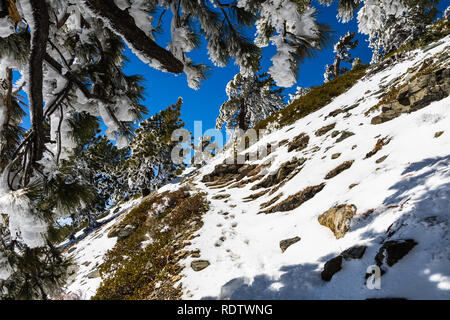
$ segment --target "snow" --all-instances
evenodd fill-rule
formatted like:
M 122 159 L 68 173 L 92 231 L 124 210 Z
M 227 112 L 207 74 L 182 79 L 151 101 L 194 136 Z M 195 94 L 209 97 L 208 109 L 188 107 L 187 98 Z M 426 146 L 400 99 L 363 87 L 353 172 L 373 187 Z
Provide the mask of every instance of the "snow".
M 378 102 L 378 96 L 364 94 L 369 87 L 372 93 L 378 91 L 381 83 L 388 83 L 427 57 L 443 50 L 450 42 L 449 36 L 442 45 L 427 53 L 418 52 L 416 57 L 359 82 L 351 89 L 324 108 L 286 128 L 267 136 L 260 144 L 294 137 L 305 131 L 311 138 L 308 150 L 318 145 L 320 152 L 307 154 L 308 159 L 302 171 L 272 196 L 264 196 L 243 206 L 243 198 L 253 193 L 249 188 L 225 190 L 231 195 L 227 203 L 212 198 L 224 189 L 212 190 L 198 182 L 201 191 L 207 192 L 212 207 L 204 217 L 204 225 L 188 249 L 201 251 L 201 258 L 210 261 L 211 265 L 200 272 L 194 272 L 190 267 L 191 257 L 184 260 L 183 299 L 229 298 L 234 299 L 360 299 L 382 297 L 402 297 L 412 299 L 450 299 L 450 238 L 448 232 L 450 213 L 450 155 L 450 137 L 448 131 L 436 140 L 433 134 L 450 127 L 449 107 L 450 97 L 435 103 L 419 111 L 376 126 L 370 124 L 370 119 L 363 113 Z M 394 223 L 399 228 L 393 239 L 414 238 L 419 244 L 382 277 L 381 290 L 369 290 L 365 284 L 364 275 L 367 268 L 375 264 L 374 259 L 389 226 Z M 280 193 L 285 194 L 280 201 L 308 186 L 320 184 L 327 173 L 346 160 L 356 160 L 351 169 L 328 181 L 324 190 L 292 212 L 258 215 L 259 205 Z M 335 204 L 356 204 L 358 214 L 352 221 L 351 229 L 344 238 L 337 240 L 329 229 L 318 223 L 317 217 Z M 362 260 L 344 261 L 343 268 L 329 283 L 321 280 L 320 276 L 324 263 L 344 250 L 355 245 L 366 245 L 368 248 Z M 314 132 L 321 127 L 336 122 L 336 130 L 350 130 L 356 134 L 336 145 L 330 138 L 314 136 Z M 364 100 L 352 111 L 352 116 L 345 119 L 342 115 L 323 121 L 324 115 L 344 105 L 351 105 L 364 96 Z M 379 135 L 392 137 L 392 141 L 371 159 L 363 160 L 365 156 L 375 145 Z M 304 154 L 287 153 L 284 146 L 271 154 L 276 160 L 275 168 L 295 156 L 304 156 Z M 281 253 L 278 241 L 300 235 L 302 240 Z M 220 157 L 202 169 L 202 173 L 209 173 L 224 157 Z M 376 164 L 375 160 L 385 155 L 389 157 L 381 164 Z M 330 154 L 343 153 L 339 159 L 331 161 Z M 366 218 L 362 214 L 372 209 L 376 210 Z M 217 242 L 222 235 L 227 238 L 222 244 Z M 351 183 L 360 183 L 355 188 L 347 189 Z
M 226 148 L 199 170 L 190 167 L 183 174 L 193 176 L 191 183 L 198 192 L 206 192 L 211 208 L 203 217 L 203 226 L 196 233 L 186 250 L 200 250 L 201 258 L 209 261 L 211 265 L 198 273 L 190 267 L 192 256 L 180 261 L 184 266 L 181 280 L 184 299 L 357 299 L 394 297 L 412 299 L 450 299 L 450 237 L 449 233 L 450 205 L 450 132 L 446 131 L 450 126 L 450 96 L 425 108 L 379 125 L 370 125 L 371 119 L 376 113 L 368 117 L 363 114 L 380 101 L 379 90 L 399 77 L 408 78 L 406 70 L 417 70 L 422 61 L 450 48 L 450 35 L 426 53 L 416 49 L 408 59 L 372 76 L 361 79 L 357 84 L 323 108 L 287 127 L 272 131 L 247 151 L 251 152 L 262 145 L 295 137 L 304 132 L 311 136 L 307 150 L 288 153 L 286 146 L 279 147 L 266 158 L 253 162 L 257 164 L 273 160 L 267 172 L 274 172 L 283 163 L 295 158 L 307 157 L 303 170 L 272 195 L 267 194 L 251 202 L 244 202 L 244 198 L 261 190 L 251 191 L 252 183 L 241 189 L 211 189 L 201 182 L 203 175 L 209 173 L 233 152 L 233 148 Z M 121 215 L 75 245 L 77 249 L 73 253 L 80 268 L 73 283 L 68 287 L 71 292 L 84 291 L 87 297 L 93 296 L 101 278 L 89 279 L 85 276 L 93 270 L 92 266 L 100 264 L 104 253 L 114 246 L 116 240 L 107 238 L 108 229 L 125 215 Z M 418 245 L 382 276 L 380 290 L 371 290 L 366 285 L 364 276 L 369 267 L 375 265 L 374 257 L 387 237 L 386 230 L 396 231 L 389 240 L 414 238 Z M 358 210 L 345 237 L 337 240 L 331 231 L 318 223 L 318 216 L 338 204 L 354 204 Z M 308 186 L 317 185 L 326 181 L 326 186 L 316 196 L 292 211 L 269 214 L 259 214 L 261 204 L 282 193 L 278 203 Z M 320 274 L 326 261 L 355 245 L 366 245 L 367 249 L 362 259 L 343 261 L 343 269 L 329 282 L 322 281 Z M 347 130 L 356 134 L 339 143 L 328 134 L 318 137 L 314 134 L 318 129 L 336 122 L 335 130 Z M 323 180 L 328 172 L 347 160 L 356 160 L 351 168 L 332 179 Z M 373 157 L 364 159 L 379 139 L 388 136 L 392 140 Z M 333 118 L 325 118 L 330 112 L 357 103 L 359 105 L 350 111 L 351 116 L 340 114 Z M 282 253 L 279 247 L 279 241 L 298 236 L 302 239 Z M 162 187 L 159 192 L 178 190 L 182 183 L 180 179 Z M 222 191 L 231 195 L 226 202 L 213 198 Z M 337 160 L 330 159 L 333 153 L 343 154 Z M 381 156 L 388 156 L 383 163 L 375 163 Z M 445 131 L 440 137 L 435 138 L 435 132 Z M 91 261 L 88 268 L 81 264 Z M 349 190 L 350 184 L 358 184 Z

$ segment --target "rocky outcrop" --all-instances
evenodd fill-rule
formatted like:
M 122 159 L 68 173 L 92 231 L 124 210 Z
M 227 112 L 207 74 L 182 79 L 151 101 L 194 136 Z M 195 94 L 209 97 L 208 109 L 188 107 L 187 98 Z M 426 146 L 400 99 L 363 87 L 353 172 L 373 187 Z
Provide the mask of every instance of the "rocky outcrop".
M 433 102 L 441 100 L 450 95 L 450 68 L 442 68 L 428 74 L 422 75 L 416 78 L 406 85 L 401 88 L 398 93 L 395 100 L 382 106 L 381 107 L 382 113 L 372 119 L 371 124 L 380 124 L 391 120 L 399 116 L 404 113 L 414 112 L 427 106 Z
M 247 176 L 252 176 L 258 173 L 255 170 L 257 166 L 256 165 L 242 164 L 220 164 L 215 167 L 212 173 L 204 175 L 201 181 L 205 183 L 212 182 L 219 183 L 225 183 L 229 181 L 234 179 L 239 180 Z
M 324 226 L 329 228 L 334 234 L 337 239 L 343 238 L 350 228 L 350 222 L 353 217 L 356 213 L 356 206 L 352 205 L 340 205 L 330 209 L 321 215 L 319 216 L 318 220 L 320 224 Z
M 262 188 L 269 188 L 282 182 L 294 172 L 300 172 L 300 168 L 299 167 L 303 165 L 307 160 L 303 158 L 298 159 L 294 157 L 292 160 L 284 163 L 280 166 L 276 173 L 277 174 L 272 174 L 268 176 L 262 181 L 251 188 L 252 190 L 256 190 Z
M 336 124 L 337 123 L 333 123 L 333 124 L 328 125 L 321 128 L 315 132 L 315 135 L 318 136 L 322 136 L 324 135 L 335 128 Z
M 294 140 L 289 143 L 288 146 L 288 152 L 296 151 L 300 151 L 306 148 L 308 145 L 310 138 L 307 134 L 303 133 L 298 136 L 294 138 Z
M 337 143 L 341 142 L 350 137 L 356 134 L 352 133 L 354 132 L 347 131 L 343 131 L 339 137 L 336 141 L 336 143 Z
M 291 211 L 297 208 L 302 204 L 307 201 L 311 199 L 325 187 L 325 183 L 315 186 L 308 187 L 305 189 L 289 197 L 285 200 L 278 204 L 264 211 L 264 213 L 269 213 L 280 212 Z
M 283 253 L 285 252 L 287 248 L 296 243 L 300 241 L 301 239 L 301 238 L 297 236 L 297 237 L 287 239 L 280 241 L 280 248 Z
M 380 266 L 385 262 L 390 268 L 405 256 L 418 244 L 415 240 L 411 239 L 407 239 L 405 240 L 394 240 L 388 241 L 384 243 L 375 257 L 375 260 L 378 266 Z
M 352 161 L 347 161 L 343 163 L 334 169 L 329 172 L 326 176 L 325 179 L 327 179 L 327 180 L 335 177 L 344 171 L 350 168 L 354 162 L 354 160 L 350 160 Z

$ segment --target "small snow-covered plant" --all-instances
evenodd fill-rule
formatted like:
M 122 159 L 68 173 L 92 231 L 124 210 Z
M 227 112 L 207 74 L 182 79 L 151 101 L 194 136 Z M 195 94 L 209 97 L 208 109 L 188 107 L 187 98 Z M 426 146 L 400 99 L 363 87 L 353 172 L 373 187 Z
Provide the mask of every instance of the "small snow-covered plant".
M 238 128 L 244 131 L 255 126 L 257 123 L 285 106 L 282 94 L 282 89 L 275 89 L 275 84 L 272 78 L 267 74 L 253 74 L 248 76 L 238 73 L 228 84 L 226 88 L 228 99 L 220 108 L 220 114 L 216 121 L 216 128 L 221 129 L 226 124 L 227 129 Z

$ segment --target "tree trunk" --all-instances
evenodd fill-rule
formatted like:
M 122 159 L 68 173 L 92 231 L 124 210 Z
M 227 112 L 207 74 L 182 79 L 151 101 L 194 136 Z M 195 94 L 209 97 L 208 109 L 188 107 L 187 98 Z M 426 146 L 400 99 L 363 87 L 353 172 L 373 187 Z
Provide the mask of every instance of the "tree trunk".
M 182 73 L 184 69 L 183 63 L 176 58 L 171 52 L 161 47 L 145 34 L 146 33 L 136 26 L 134 19 L 126 12 L 117 7 L 113 0 L 85 0 L 87 7 L 96 15 L 106 20 L 111 28 L 120 35 L 136 50 L 150 60 L 155 60 L 159 61 L 164 69 L 171 73 Z
M 335 62 L 334 63 L 334 78 L 338 77 L 339 75 L 340 66 L 341 60 L 340 58 L 336 58 Z
M 43 98 L 43 60 L 46 53 L 46 47 L 49 34 L 49 18 L 47 6 L 45 0 L 30 0 L 34 25 L 31 31 L 31 48 L 29 66 L 30 90 L 29 88 L 30 112 L 30 117 L 32 136 L 32 143 L 30 163 L 33 164 L 42 159 L 44 147 L 44 124 L 43 107 L 44 103 Z
M 245 131 L 248 129 L 248 125 L 246 120 L 247 112 L 247 108 L 244 102 L 242 102 L 239 114 L 239 129 Z

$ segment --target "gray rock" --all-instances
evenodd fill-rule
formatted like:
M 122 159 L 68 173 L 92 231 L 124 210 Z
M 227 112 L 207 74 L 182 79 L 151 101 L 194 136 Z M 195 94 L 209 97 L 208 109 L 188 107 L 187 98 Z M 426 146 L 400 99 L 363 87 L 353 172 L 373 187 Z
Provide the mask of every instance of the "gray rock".
M 366 246 L 354 246 L 342 252 L 341 255 L 345 260 L 357 259 L 361 259 L 363 256 L 367 248 Z
M 194 260 L 196 261 L 192 261 L 191 264 L 192 269 L 197 272 L 202 270 L 206 268 L 210 265 L 210 262 L 206 260 Z
M 297 237 L 287 239 L 280 241 L 280 245 L 279 243 L 282 252 L 285 252 L 287 248 L 296 243 L 300 241 L 301 239 L 301 238 L 297 236 Z
M 375 257 L 375 260 L 378 266 L 381 266 L 384 262 L 391 267 L 395 264 L 411 251 L 418 243 L 412 239 L 407 239 L 405 240 L 393 240 L 385 242 Z

